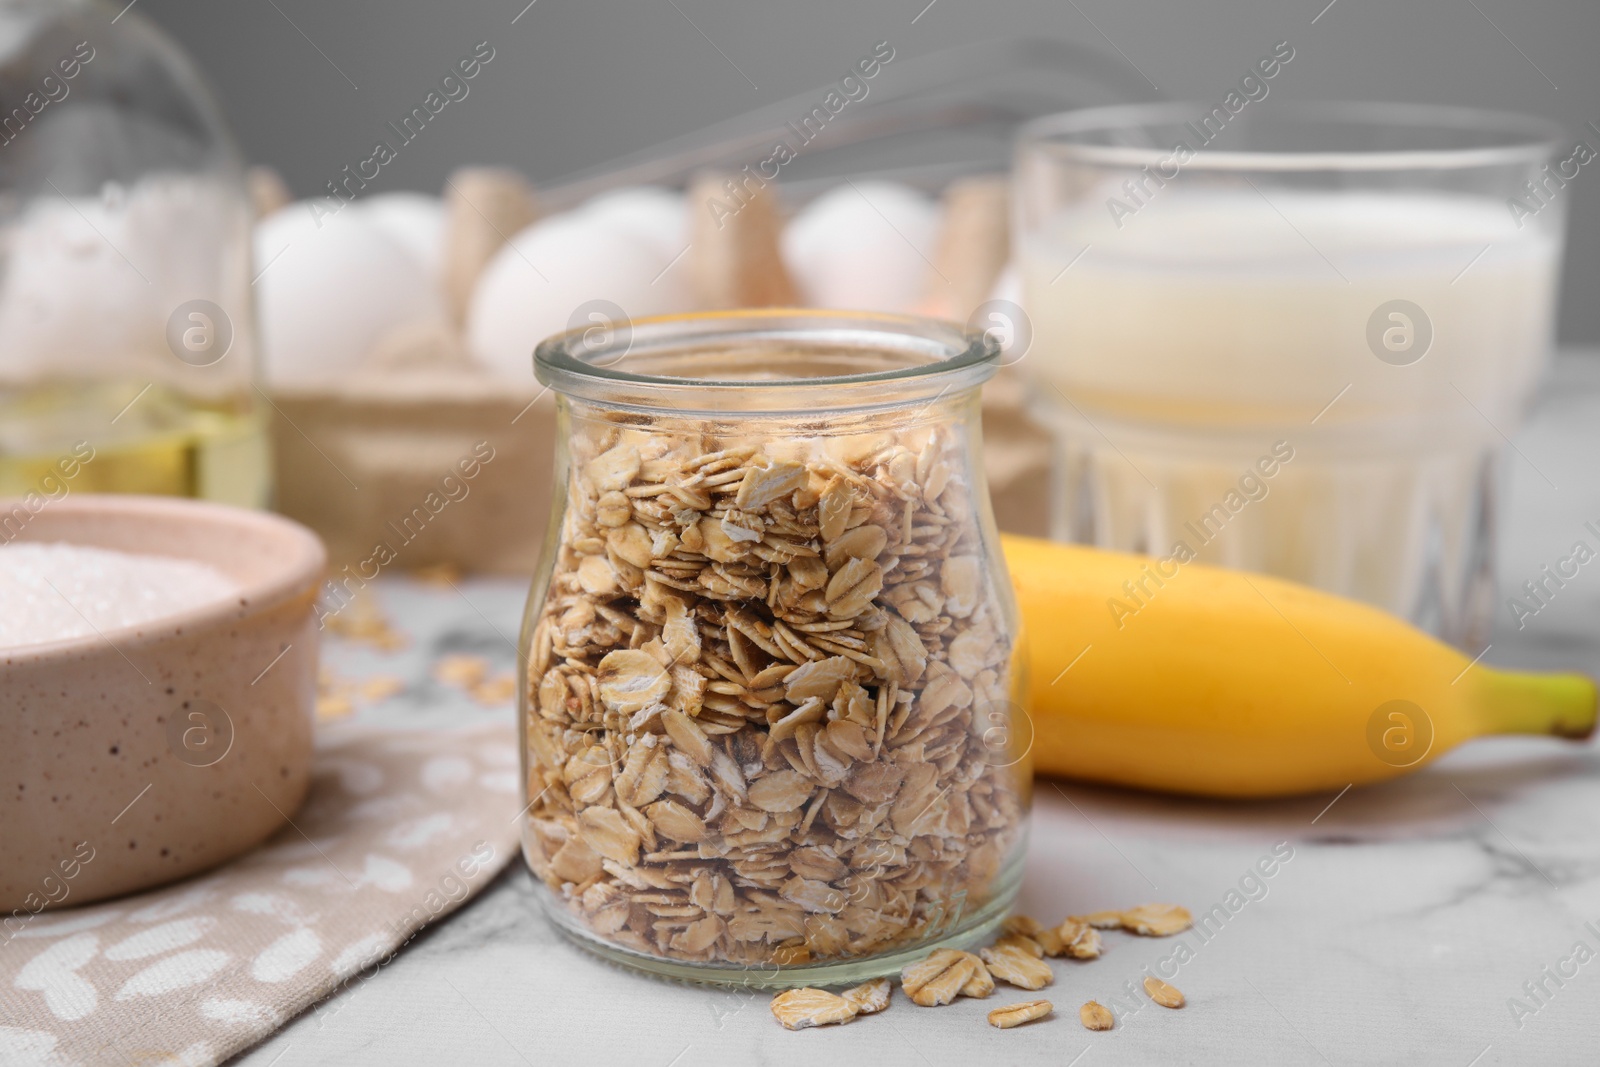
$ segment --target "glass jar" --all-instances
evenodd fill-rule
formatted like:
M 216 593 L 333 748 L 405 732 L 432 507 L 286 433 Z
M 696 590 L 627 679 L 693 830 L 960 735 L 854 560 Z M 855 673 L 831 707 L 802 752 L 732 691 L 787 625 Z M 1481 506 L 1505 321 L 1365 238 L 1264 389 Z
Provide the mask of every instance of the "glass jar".
M 891 973 L 938 945 L 968 942 L 991 932 L 1005 916 L 1018 887 L 1030 796 L 1019 624 L 990 510 L 980 452 L 979 387 L 996 369 L 993 340 L 945 324 L 901 316 L 803 311 L 743 311 L 610 323 L 549 338 L 535 352 L 537 376 L 557 393 L 558 499 L 523 623 L 524 852 L 555 925 L 600 955 L 655 973 L 706 982 L 772 986 L 834 983 Z
M 251 210 L 242 162 L 214 101 L 188 57 L 138 12 L 89 0 L 16 0 L 0 5 L 0 496 L 24 497 L 32 510 L 68 492 L 137 492 L 189 496 L 258 507 L 268 503 L 269 469 L 263 400 L 254 390 L 254 332 L 251 296 Z

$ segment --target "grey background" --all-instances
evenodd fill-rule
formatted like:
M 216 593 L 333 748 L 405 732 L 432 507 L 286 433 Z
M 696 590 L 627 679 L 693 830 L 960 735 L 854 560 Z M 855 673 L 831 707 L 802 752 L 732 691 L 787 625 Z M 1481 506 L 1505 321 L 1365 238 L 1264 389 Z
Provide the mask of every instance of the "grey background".
M 1275 2 L 1268 0 L 933 0 L 808 0 L 804 3 L 739 0 L 535 0 L 461 0 L 432 4 L 414 0 L 141 0 L 137 11 L 159 23 L 190 50 L 214 85 L 250 159 L 277 166 L 297 195 L 312 195 L 343 166 L 367 157 L 386 124 L 408 111 L 480 40 L 497 52 L 460 104 L 452 104 L 367 190 L 438 190 L 451 168 L 466 163 L 506 163 L 543 183 L 836 80 L 878 40 L 891 41 L 899 57 L 920 56 L 965 42 L 1051 35 L 1115 51 L 1169 96 L 1215 99 L 1277 41 L 1289 40 L 1298 54 L 1271 89 L 1288 97 L 1420 101 L 1524 111 L 1556 119 L 1576 138 L 1600 149 L 1600 37 L 1600 4 L 1590 0 L 1355 0 Z M 1588 165 L 1568 188 L 1569 236 L 1560 333 L 1565 344 L 1600 344 L 1600 165 Z

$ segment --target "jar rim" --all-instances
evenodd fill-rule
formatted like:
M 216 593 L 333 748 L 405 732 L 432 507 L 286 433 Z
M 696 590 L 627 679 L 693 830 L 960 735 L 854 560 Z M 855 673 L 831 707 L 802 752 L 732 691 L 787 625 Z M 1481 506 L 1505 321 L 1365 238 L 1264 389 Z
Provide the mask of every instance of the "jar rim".
M 897 313 L 803 308 L 773 308 L 694 312 L 629 319 L 616 306 L 597 301 L 589 311 L 591 322 L 548 337 L 535 347 L 534 368 L 538 381 L 561 394 L 616 406 L 684 413 L 780 413 L 896 406 L 975 387 L 992 376 L 998 366 L 1001 345 L 992 333 L 949 321 Z M 775 374 L 755 360 L 762 350 L 833 355 L 833 364 L 847 363 L 853 351 L 865 366 L 876 353 L 880 366 L 849 373 Z M 652 366 L 716 351 L 728 353 L 728 363 L 750 362 L 748 374 L 699 376 L 663 373 Z

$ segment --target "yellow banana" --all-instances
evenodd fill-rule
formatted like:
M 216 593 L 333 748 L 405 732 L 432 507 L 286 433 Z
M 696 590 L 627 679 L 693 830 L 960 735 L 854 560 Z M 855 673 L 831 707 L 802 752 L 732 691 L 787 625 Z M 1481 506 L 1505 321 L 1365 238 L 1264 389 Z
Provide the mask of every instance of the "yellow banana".
M 1399 775 L 1475 736 L 1518 733 L 1586 739 L 1596 724 L 1596 683 L 1582 675 L 1501 671 L 1480 664 L 1378 609 L 1275 578 L 1006 535 L 1001 541 L 1021 611 L 1029 656 L 1033 759 L 1038 771 L 1090 780 L 1211 796 L 1260 797 L 1336 789 Z

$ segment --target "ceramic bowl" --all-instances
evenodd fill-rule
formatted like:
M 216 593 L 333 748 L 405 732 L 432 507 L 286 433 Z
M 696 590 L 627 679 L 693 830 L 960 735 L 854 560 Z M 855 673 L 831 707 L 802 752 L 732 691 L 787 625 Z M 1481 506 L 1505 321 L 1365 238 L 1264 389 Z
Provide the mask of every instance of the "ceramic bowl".
M 257 845 L 291 819 L 306 793 L 310 770 L 319 632 L 313 606 L 325 567 L 324 546 L 310 530 L 274 515 L 188 500 L 124 495 L 83 495 L 46 502 L 35 511 L 16 501 L 0 501 L 0 541 L 61 542 L 208 562 L 239 584 L 238 596 L 149 622 L 53 642 L 0 649 L 0 908 L 6 928 L 44 908 L 81 904 L 165 883 L 211 868 Z

